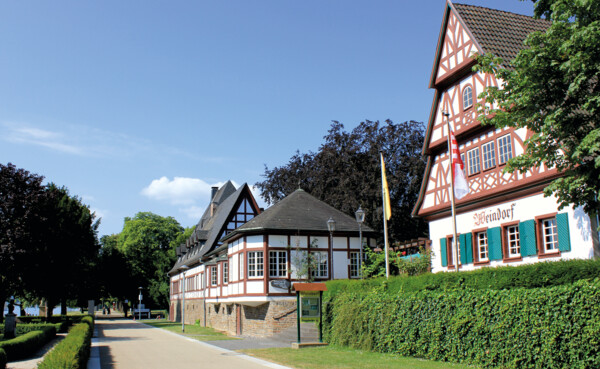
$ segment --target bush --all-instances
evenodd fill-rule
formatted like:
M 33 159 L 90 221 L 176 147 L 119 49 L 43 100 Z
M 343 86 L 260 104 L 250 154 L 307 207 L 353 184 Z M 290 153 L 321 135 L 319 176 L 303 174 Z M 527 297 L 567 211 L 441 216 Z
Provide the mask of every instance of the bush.
M 389 293 L 413 292 L 425 290 L 440 291 L 459 289 L 488 289 L 497 290 L 508 289 L 517 287 L 532 288 L 546 287 L 570 284 L 582 279 L 592 279 L 600 277 L 600 259 L 593 260 L 576 260 L 544 262 L 529 265 L 509 266 L 494 268 L 482 268 L 474 271 L 464 272 L 438 273 L 434 274 L 430 273 L 412 277 L 404 276 L 394 276 L 387 280 L 383 278 L 368 279 L 359 281 L 353 280 L 337 280 L 327 282 L 328 291 L 324 294 L 325 299 L 343 291 L 350 292 L 369 291 L 385 284 Z
M 580 281 L 570 285 L 534 289 L 516 288 L 509 290 L 479 290 L 459 289 L 451 291 L 422 291 L 414 293 L 392 294 L 381 291 L 377 293 L 339 293 L 325 307 L 324 333 L 330 343 L 363 349 L 445 361 L 461 362 L 488 367 L 517 368 L 600 368 L 600 279 L 592 281 Z
M 12 339 L 0 342 L 0 349 L 4 350 L 9 361 L 13 361 L 33 355 L 37 350 L 56 336 L 56 329 L 52 324 L 47 326 L 41 327 L 37 330 L 31 331 Z
M 57 345 L 50 353 L 45 356 L 43 360 L 38 366 L 38 368 L 46 369 L 57 368 L 73 369 L 78 368 L 86 368 L 90 353 L 91 340 L 94 324 L 91 316 L 86 316 L 81 319 L 81 323 L 74 326 L 70 331 L 66 338 Z
M 5 369 L 6 367 L 7 362 L 7 358 L 6 354 L 4 350 L 0 348 L 0 369 Z

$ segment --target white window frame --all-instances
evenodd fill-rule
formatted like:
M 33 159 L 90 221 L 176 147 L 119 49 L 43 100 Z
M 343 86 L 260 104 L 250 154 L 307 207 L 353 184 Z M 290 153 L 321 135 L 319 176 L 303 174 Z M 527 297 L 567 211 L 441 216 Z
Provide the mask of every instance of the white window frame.
M 350 278 L 356 278 L 360 277 L 359 262 L 360 256 L 360 252 L 351 252 L 350 255 Z
M 489 246 L 488 242 L 487 231 L 483 231 L 481 232 L 477 232 L 476 235 L 477 251 L 478 261 L 483 262 L 489 261 Z
M 218 284 L 218 273 L 217 266 L 212 266 L 211 269 L 211 286 L 217 286 Z
M 463 110 L 465 110 L 473 106 L 473 96 L 472 87 L 470 86 L 466 86 L 463 90 Z
M 495 141 L 491 141 L 487 143 L 486 143 L 481 146 L 483 157 L 483 164 L 484 170 L 487 170 L 496 166 L 495 143 Z
M 501 137 L 497 139 L 498 143 L 499 160 L 499 164 L 504 164 L 513 157 L 512 146 L 512 138 L 510 134 Z
M 287 251 L 269 251 L 269 277 L 275 277 L 273 278 L 283 277 L 287 277 L 287 266 L 288 262 Z
M 328 251 L 314 251 L 310 253 L 314 256 L 316 262 L 317 268 L 311 271 L 312 275 L 317 278 L 328 278 L 329 276 L 328 272 L 329 268 Z
M 551 218 L 542 219 L 541 223 L 542 227 L 542 241 L 544 248 L 544 252 L 548 253 L 557 252 L 559 251 L 558 238 L 558 233 L 556 217 Z
M 264 276 L 264 256 L 263 251 L 247 251 L 248 256 L 247 260 L 248 266 L 248 278 L 255 278 Z
M 478 173 L 481 171 L 481 167 L 479 151 L 479 147 L 475 148 L 467 151 L 468 165 L 468 174 L 471 175 Z
M 228 284 L 229 282 L 229 264 L 228 262 L 224 262 L 222 265 L 222 274 L 223 284 Z
M 240 280 L 244 278 L 244 265 L 245 267 L 244 260 L 244 254 L 243 252 L 239 254 L 239 278 Z
M 520 236 L 519 229 L 518 225 L 506 226 L 506 235 L 507 249 L 509 258 L 521 257 L 520 249 L 521 251 L 520 244 Z

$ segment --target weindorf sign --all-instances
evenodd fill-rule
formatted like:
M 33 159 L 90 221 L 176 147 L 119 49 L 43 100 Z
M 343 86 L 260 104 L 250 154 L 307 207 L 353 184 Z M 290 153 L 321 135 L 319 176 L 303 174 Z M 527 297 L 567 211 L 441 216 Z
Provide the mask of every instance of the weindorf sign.
M 489 209 L 482 211 L 474 213 L 473 216 L 474 226 L 483 226 L 490 223 L 500 221 L 512 221 L 514 218 L 514 210 L 516 203 L 512 203 L 512 204 L 495 208 Z

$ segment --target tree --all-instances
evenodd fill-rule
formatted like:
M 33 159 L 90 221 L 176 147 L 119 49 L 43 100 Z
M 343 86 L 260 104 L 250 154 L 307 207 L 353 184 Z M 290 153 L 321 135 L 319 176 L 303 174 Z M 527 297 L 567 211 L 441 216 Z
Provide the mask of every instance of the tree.
M 398 241 L 420 237 L 426 234 L 427 228 L 424 220 L 412 218 L 410 214 L 418 195 L 425 166 L 421 153 L 424 136 L 424 124 L 413 121 L 395 124 L 388 119 L 384 124 L 367 120 L 361 123 L 350 132 L 344 131 L 344 125 L 334 120 L 318 151 L 306 153 L 297 152 L 286 165 L 269 169 L 266 165 L 263 176 L 265 180 L 256 184 L 267 204 L 277 202 L 300 187 L 323 201 L 353 217 L 360 205 L 366 212 L 366 223 L 378 231 L 383 231 L 381 183 L 380 152 L 384 154 L 392 208 L 392 219 L 388 222 L 390 238 Z
M 96 274 L 97 259 L 99 248 L 97 237 L 97 229 L 100 223 L 89 209 L 78 197 L 70 195 L 68 190 L 64 187 L 59 188 L 55 184 L 51 183 L 46 186 L 44 199 L 39 208 L 44 220 L 38 224 L 39 241 L 35 246 L 29 256 L 29 264 L 34 268 L 34 272 L 28 274 L 25 279 L 27 289 L 46 300 L 47 307 L 46 316 L 51 317 L 53 308 L 59 301 L 61 305 L 61 314 L 66 314 L 67 299 L 75 299 L 80 304 L 94 297 L 97 291 Z
M 123 300 L 133 296 L 137 293 L 138 284 L 132 278 L 132 274 L 130 266 L 124 253 L 119 249 L 118 244 L 119 234 L 101 236 L 100 242 L 101 246 L 99 260 L 98 277 L 100 281 L 101 289 L 101 296 L 105 296 L 114 297 Z
M 527 148 L 524 153 L 510 160 L 505 170 L 511 172 L 516 170 L 523 171 L 545 164 L 558 170 L 562 174 L 544 189 L 545 196 L 556 195 L 560 208 L 570 205 L 581 206 L 590 214 L 597 214 L 600 203 L 597 195 L 600 189 L 600 52 L 600 0 L 573 1 L 569 0 L 542 0 L 536 3 L 536 16 L 543 15 L 552 22 L 545 33 L 537 32 L 530 35 L 525 42 L 526 47 L 511 61 L 503 61 L 491 55 L 478 56 L 479 67 L 483 72 L 492 73 L 505 83 L 499 88 L 489 88 L 481 94 L 487 103 L 479 106 L 479 115 L 482 123 L 503 127 L 527 128 L 532 133 L 525 143 Z
M 148 212 L 139 212 L 132 218 L 126 217 L 123 229 L 118 238 L 118 249 L 122 252 L 126 259 L 132 274 L 131 281 L 144 288 L 147 304 L 162 308 L 169 305 L 169 282 L 167 274 L 175 262 L 175 250 L 171 243 L 185 231 L 173 217 L 164 217 Z M 137 293 L 137 289 L 132 292 Z
M 42 218 L 38 211 L 38 205 L 44 195 L 42 183 L 43 177 L 29 172 L 23 169 L 17 169 L 15 165 L 9 163 L 5 166 L 0 163 L 0 301 L 2 305 L 6 299 L 20 289 L 22 279 L 26 272 L 26 253 L 31 249 L 37 235 L 36 223 Z M 0 312 L 0 321 L 3 321 L 3 308 Z

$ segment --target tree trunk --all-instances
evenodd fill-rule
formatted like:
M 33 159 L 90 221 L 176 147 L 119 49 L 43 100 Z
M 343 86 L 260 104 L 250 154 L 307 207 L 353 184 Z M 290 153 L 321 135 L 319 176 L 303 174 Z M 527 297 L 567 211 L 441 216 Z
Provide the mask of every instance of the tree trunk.
M 63 315 L 67 315 L 67 309 L 66 298 L 61 298 L 60 301 L 61 306 L 61 310 L 60 314 Z
M 53 313 L 53 309 L 56 304 L 54 299 L 52 298 L 46 298 L 46 302 L 45 300 L 46 306 L 46 320 L 49 322 L 51 319 Z
M 0 324 L 4 323 L 4 306 L 6 299 L 7 296 L 2 292 L 0 294 L 0 302 L 2 305 L 2 309 L 0 309 Z

